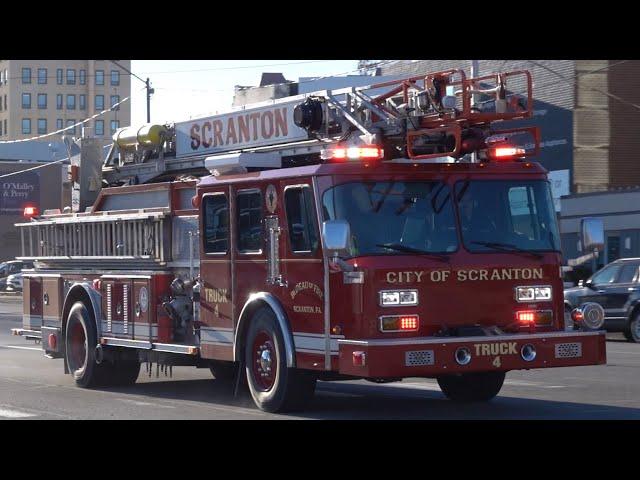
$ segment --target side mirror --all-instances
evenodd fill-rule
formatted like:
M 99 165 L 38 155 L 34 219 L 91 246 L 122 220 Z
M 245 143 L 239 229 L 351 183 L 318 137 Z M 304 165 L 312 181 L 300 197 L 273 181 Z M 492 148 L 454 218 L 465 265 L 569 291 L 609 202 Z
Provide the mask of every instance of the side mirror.
M 582 279 L 578 281 L 578 287 L 584 287 L 584 279 L 583 281 Z
M 348 253 L 351 241 L 350 224 L 344 220 L 331 220 L 323 222 L 322 233 L 326 251 L 329 256 L 338 256 L 342 254 Z

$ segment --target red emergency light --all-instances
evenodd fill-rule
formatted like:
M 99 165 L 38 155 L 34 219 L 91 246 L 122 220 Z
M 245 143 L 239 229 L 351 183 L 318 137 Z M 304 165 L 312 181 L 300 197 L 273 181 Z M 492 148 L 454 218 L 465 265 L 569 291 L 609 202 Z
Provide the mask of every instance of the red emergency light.
M 388 315 L 380 317 L 380 331 L 385 332 L 415 331 L 417 331 L 419 327 L 419 315 Z
M 23 216 L 26 218 L 31 218 L 37 216 L 38 216 L 39 212 L 37 207 L 33 206 L 26 206 L 24 209 Z
M 502 146 L 489 148 L 487 151 L 487 155 L 491 160 L 500 161 L 509 161 L 517 159 L 524 157 L 526 153 L 525 149 L 511 146 L 504 145 Z
M 341 147 L 335 147 L 323 150 L 321 155 L 322 159 L 332 161 L 338 162 L 355 161 L 359 160 L 363 161 L 370 160 L 381 160 L 384 156 L 384 151 L 381 147 L 374 145 L 365 145 L 363 146 Z
M 523 324 L 524 325 L 529 325 L 535 322 L 535 316 L 536 316 L 534 311 L 530 311 L 524 310 L 526 311 L 520 311 L 516 312 L 516 317 L 519 323 Z

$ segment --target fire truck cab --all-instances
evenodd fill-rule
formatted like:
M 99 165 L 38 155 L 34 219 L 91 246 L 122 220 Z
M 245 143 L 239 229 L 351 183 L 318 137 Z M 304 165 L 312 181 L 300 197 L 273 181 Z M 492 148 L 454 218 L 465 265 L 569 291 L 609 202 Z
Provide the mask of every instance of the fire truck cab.
M 322 148 L 321 158 L 281 168 L 292 153 L 258 150 L 208 155 L 203 164 L 209 174 L 201 178 L 105 188 L 87 212 L 45 214 L 23 225 L 24 258 L 36 261 L 36 268 L 24 276 L 24 328 L 14 333 L 41 339 L 46 355 L 64 358 L 65 368 L 81 387 L 135 383 L 141 364 L 165 370 L 179 364 L 210 368 L 217 378 L 245 379 L 257 407 L 272 412 L 303 408 L 313 394 L 317 380 L 365 379 L 377 382 L 397 381 L 407 377 L 435 377 L 446 396 L 457 401 L 487 401 L 499 393 L 508 370 L 603 364 L 606 359 L 602 309 L 591 303 L 574 312 L 575 325 L 565 326 L 559 230 L 546 171 L 511 143 L 479 142 L 459 120 L 437 126 L 428 115 L 421 117 L 422 129 L 402 132 L 404 150 L 398 155 L 382 131 L 375 142 L 345 144 L 345 136 Z M 323 115 L 308 97 L 296 108 L 295 124 L 317 135 Z M 387 101 L 415 84 L 415 78 L 409 86 L 368 104 L 374 119 L 392 109 Z M 193 148 L 200 148 L 212 126 L 191 127 Z M 480 161 L 458 161 L 465 150 L 490 152 Z M 426 80 L 426 92 L 437 76 Z M 477 126 L 492 116 L 471 122 Z

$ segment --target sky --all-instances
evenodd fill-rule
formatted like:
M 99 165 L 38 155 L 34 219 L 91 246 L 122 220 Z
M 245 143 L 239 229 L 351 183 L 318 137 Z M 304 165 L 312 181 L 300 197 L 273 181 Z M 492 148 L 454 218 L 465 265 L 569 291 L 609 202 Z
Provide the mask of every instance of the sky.
M 280 72 L 289 80 L 297 81 L 299 77 L 328 76 L 338 74 L 357 74 L 357 60 L 220 60 L 216 61 L 208 60 L 197 61 L 191 60 L 131 60 L 131 72 L 144 79 L 150 78 L 151 86 L 155 91 L 151 98 L 151 123 L 175 122 L 231 110 L 235 85 L 250 86 L 259 85 L 261 74 L 265 72 Z M 146 96 L 143 82 L 132 76 L 132 125 L 146 124 Z

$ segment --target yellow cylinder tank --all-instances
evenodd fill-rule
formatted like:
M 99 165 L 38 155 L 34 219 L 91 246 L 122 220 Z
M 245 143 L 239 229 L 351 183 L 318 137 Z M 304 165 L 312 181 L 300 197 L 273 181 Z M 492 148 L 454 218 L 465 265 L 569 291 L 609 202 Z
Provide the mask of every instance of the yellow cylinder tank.
M 160 146 L 166 133 L 166 129 L 164 126 L 155 124 L 146 124 L 140 127 L 134 127 L 132 126 L 123 128 L 115 132 L 113 139 L 121 149 L 133 148 L 139 145 L 146 147 L 155 147 Z

